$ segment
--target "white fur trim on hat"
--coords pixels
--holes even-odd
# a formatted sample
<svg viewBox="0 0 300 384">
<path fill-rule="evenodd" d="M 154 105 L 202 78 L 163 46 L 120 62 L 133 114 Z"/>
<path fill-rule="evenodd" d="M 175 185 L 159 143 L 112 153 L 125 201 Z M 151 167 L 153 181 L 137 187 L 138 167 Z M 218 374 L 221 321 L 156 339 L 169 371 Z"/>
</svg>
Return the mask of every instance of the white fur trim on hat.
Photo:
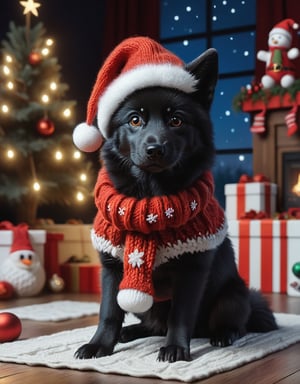
<svg viewBox="0 0 300 384">
<path fill-rule="evenodd" d="M 160 86 L 166 88 L 177 89 L 186 93 L 191 93 L 195 91 L 197 82 L 194 76 L 183 68 L 177 65 L 165 63 L 166 64 L 149 64 L 141 65 L 119 75 L 116 79 L 112 81 L 98 101 L 98 107 L 97 118 L 98 126 L 104 138 L 108 138 L 110 135 L 108 124 L 113 114 L 126 97 L 138 90 L 151 87 Z"/>
<path fill-rule="evenodd" d="M 119 305 L 124 311 L 134 313 L 141 313 L 145 312 L 151 308 L 153 304 L 153 297 L 146 293 L 133 289 L 123 289 L 118 292 L 117 301 Z"/>
<path fill-rule="evenodd" d="M 85 152 L 93 152 L 99 149 L 100 148 L 103 141 L 103 138 L 100 132 L 96 127 L 89 125 L 86 123 L 82 123 L 78 125 L 74 128 L 73 135 L 73 141 L 77 148 Z"/>
<path fill-rule="evenodd" d="M 290 39 L 291 40 L 292 38 L 291 33 L 285 29 L 281 28 L 274 28 L 270 31 L 269 36 L 271 36 L 275 34 L 283 35 Z"/>
</svg>

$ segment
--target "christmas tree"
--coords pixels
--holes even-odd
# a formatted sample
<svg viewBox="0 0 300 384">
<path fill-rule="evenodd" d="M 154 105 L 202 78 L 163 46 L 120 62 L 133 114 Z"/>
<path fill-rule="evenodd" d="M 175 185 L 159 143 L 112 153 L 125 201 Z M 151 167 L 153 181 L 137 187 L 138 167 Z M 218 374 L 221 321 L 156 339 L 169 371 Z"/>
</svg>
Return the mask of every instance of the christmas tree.
<svg viewBox="0 0 300 384">
<path fill-rule="evenodd" d="M 38 206 L 48 204 L 64 204 L 71 205 L 80 202 L 90 195 L 91 187 L 91 163 L 87 161 L 82 161 L 82 154 L 75 150 L 72 141 L 72 130 L 75 124 L 74 111 L 75 101 L 65 99 L 69 87 L 61 81 L 61 69 L 57 59 L 52 54 L 55 41 L 45 36 L 46 30 L 41 22 L 32 27 L 30 21 L 31 14 L 38 16 L 37 8 L 41 5 L 33 0 L 20 1 L 26 16 L 26 26 L 17 26 L 11 21 L 6 39 L 2 43 L 1 53 L 0 94 L 0 204 L 11 204 L 16 214 L 17 221 L 24 221 L 30 224 L 35 222 Z"/>
</svg>

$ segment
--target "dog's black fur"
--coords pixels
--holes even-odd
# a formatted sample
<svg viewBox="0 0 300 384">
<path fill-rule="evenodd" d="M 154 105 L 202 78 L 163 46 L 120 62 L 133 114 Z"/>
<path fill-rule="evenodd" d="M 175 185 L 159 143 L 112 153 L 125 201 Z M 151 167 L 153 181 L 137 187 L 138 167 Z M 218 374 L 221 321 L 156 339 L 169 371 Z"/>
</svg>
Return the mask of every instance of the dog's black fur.
<svg viewBox="0 0 300 384">
<path fill-rule="evenodd" d="M 153 278 L 156 296 L 167 299 L 155 303 L 151 309 L 139 316 L 142 320 L 141 324 L 122 328 L 124 313 L 117 303 L 116 297 L 123 272 L 122 262 L 105 253 L 100 254 L 102 265 L 102 299 L 100 311 L 100 320 L 97 331 L 89 343 L 82 346 L 76 353 L 77 358 L 101 357 L 113 353 L 116 342 L 124 342 L 137 338 L 155 335 L 166 336 L 165 344 L 159 351 L 158 360 L 171 362 L 190 359 L 190 341 L 192 337 L 209 337 L 212 345 L 223 347 L 230 345 L 238 338 L 250 331 L 267 332 L 278 328 L 273 315 L 266 302 L 259 292 L 249 290 L 238 274 L 230 241 L 227 237 L 217 249 L 196 254 L 188 253 L 156 268 L 153 272 Z M 114 115 L 110 123 L 111 135 L 102 148 L 102 159 L 117 190 L 126 195 L 140 198 L 166 194 L 173 194 L 191 185 L 205 171 L 210 169 L 214 160 L 213 132 L 209 112 L 217 79 L 217 52 L 209 49 L 205 54 L 187 66 L 186 70 L 194 74 L 198 80 L 198 90 L 189 95 L 179 91 L 156 87 L 138 91 L 128 97 Z"/>
</svg>

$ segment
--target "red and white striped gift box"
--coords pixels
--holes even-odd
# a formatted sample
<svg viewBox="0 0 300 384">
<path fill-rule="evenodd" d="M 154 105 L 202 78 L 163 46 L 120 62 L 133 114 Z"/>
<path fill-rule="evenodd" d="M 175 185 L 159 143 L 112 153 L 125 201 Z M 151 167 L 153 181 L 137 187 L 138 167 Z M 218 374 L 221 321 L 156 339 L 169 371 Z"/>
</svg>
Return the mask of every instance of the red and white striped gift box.
<svg viewBox="0 0 300 384">
<path fill-rule="evenodd" d="M 229 220 L 233 220 L 238 219 L 245 214 L 245 212 L 252 210 L 266 212 L 270 217 L 276 212 L 276 206 L 277 184 L 266 182 L 250 182 L 248 183 L 225 184 L 226 208 L 226 215 Z"/>
<path fill-rule="evenodd" d="M 236 260 L 239 272 L 249 287 L 259 289 L 265 293 L 275 292 L 280 293 L 287 293 L 290 295 L 300 296 L 300 291 L 292 287 L 291 283 L 298 280 L 300 286 L 300 280 L 292 273 L 292 267 L 295 263 L 300 262 L 300 220 L 229 220 L 229 234 L 236 252 Z"/>
</svg>

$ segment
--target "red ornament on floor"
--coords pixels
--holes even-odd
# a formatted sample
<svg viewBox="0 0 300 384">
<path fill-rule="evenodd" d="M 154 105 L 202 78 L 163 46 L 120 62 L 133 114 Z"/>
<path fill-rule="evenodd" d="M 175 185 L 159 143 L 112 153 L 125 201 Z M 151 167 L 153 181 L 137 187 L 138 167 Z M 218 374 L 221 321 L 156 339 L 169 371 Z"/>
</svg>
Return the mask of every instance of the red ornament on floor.
<svg viewBox="0 0 300 384">
<path fill-rule="evenodd" d="M 36 127 L 38 132 L 42 135 L 45 136 L 49 136 L 53 134 L 55 130 L 55 127 L 53 123 L 50 119 L 46 118 L 43 118 L 39 120 Z"/>
<path fill-rule="evenodd" d="M 0 281 L 0 300 L 8 300 L 12 298 L 14 294 L 14 289 L 12 285 L 9 282 L 5 281 Z"/>
<path fill-rule="evenodd" d="M 16 339 L 20 336 L 22 329 L 22 325 L 20 320 L 17 316 L 12 313 L 8 312 L 2 312 L 4 313 L 0 313 L 0 343 L 12 341 Z"/>
</svg>

